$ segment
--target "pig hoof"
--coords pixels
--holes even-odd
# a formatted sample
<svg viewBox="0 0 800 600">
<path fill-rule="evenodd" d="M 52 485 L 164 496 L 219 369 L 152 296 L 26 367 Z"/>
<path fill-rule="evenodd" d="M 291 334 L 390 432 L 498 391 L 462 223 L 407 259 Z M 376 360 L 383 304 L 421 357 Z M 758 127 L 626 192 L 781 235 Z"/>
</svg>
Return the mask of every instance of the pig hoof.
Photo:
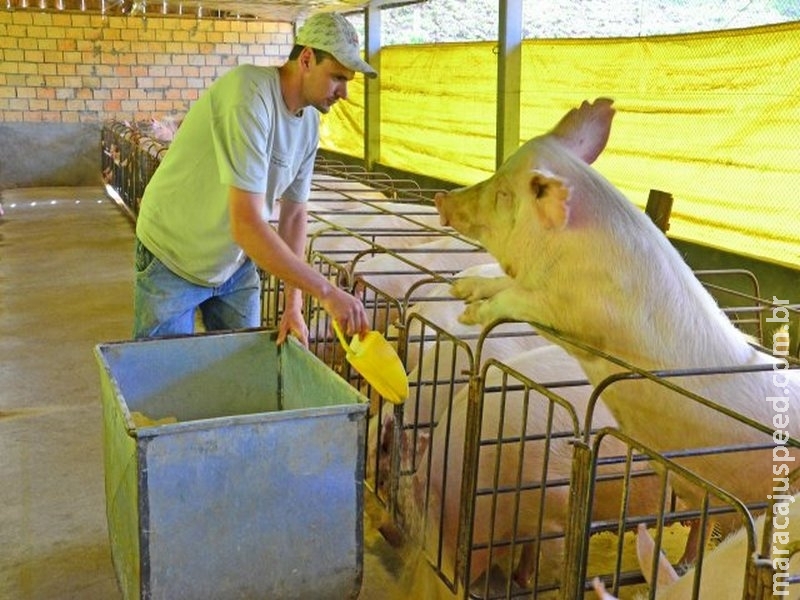
<svg viewBox="0 0 800 600">
<path fill-rule="evenodd" d="M 456 298 L 466 299 L 470 296 L 471 292 L 469 288 L 466 284 L 465 279 L 459 279 L 454 282 L 451 287 L 451 295 Z"/>
<path fill-rule="evenodd" d="M 463 277 L 455 281 L 451 287 L 451 293 L 454 297 L 470 301 L 477 300 L 484 297 L 481 290 L 481 285 L 483 282 L 483 278 L 479 277 Z"/>
<path fill-rule="evenodd" d="M 463 313 L 458 317 L 458 321 L 462 324 L 467 325 L 477 325 L 481 323 L 479 316 L 479 310 L 482 302 L 475 302 L 467 305 L 467 306 Z"/>
</svg>

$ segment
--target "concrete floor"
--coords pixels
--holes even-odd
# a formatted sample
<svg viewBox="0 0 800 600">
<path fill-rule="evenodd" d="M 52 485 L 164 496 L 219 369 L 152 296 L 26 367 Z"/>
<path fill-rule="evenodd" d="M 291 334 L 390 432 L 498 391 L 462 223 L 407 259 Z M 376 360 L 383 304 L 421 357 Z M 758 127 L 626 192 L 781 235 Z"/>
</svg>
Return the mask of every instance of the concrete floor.
<svg viewBox="0 0 800 600">
<path fill-rule="evenodd" d="M 92 350 L 97 343 L 129 339 L 132 316 L 131 294 L 133 227 L 128 219 L 100 188 L 6 189 L 0 198 L 6 215 L 0 217 L 0 482 L 0 598 L 11 600 L 112 600 L 120 597 L 111 562 L 106 523 L 102 447 L 102 419 L 98 370 Z M 364 575 L 360 599 L 447 597 L 423 561 L 413 561 L 391 548 L 375 530 L 383 517 L 367 497 L 366 501 Z"/>
</svg>

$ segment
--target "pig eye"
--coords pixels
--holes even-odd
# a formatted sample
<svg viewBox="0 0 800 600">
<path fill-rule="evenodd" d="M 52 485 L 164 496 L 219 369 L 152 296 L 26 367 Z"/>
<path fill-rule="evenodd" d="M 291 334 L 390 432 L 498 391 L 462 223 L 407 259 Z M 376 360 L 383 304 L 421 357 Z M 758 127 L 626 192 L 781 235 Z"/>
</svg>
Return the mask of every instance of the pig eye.
<svg viewBox="0 0 800 600">
<path fill-rule="evenodd" d="M 502 190 L 497 190 L 495 197 L 495 205 L 498 207 L 507 202 L 509 195 L 506 191 Z"/>
</svg>

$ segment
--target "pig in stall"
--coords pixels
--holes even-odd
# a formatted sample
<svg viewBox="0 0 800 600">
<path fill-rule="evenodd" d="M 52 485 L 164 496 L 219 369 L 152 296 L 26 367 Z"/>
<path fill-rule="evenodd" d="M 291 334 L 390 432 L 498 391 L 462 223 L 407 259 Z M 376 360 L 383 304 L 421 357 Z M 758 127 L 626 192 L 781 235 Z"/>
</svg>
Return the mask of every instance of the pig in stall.
<svg viewBox="0 0 800 600">
<path fill-rule="evenodd" d="M 402 408 L 401 455 L 400 469 L 405 472 L 415 469 L 413 459 L 423 452 L 416 444 L 425 445 L 430 430 L 450 404 L 456 394 L 478 370 L 476 351 L 482 327 L 458 323 L 457 317 L 462 310 L 461 302 L 452 299 L 449 292 L 451 284 L 430 281 L 416 288 L 405 309 L 405 342 L 399 350 L 408 371 L 410 394 Z M 370 421 L 368 466 L 374 467 L 369 478 L 377 478 L 377 492 L 381 498 L 386 499 L 390 455 L 395 435 L 395 407 L 385 403 Z M 482 342 L 480 360 L 510 358 L 532 348 L 551 344 L 526 324 L 511 323 L 494 328 Z M 490 275 L 498 273 L 496 262 L 471 266 L 456 274 L 456 277 L 478 274 Z M 390 325 L 388 339 L 399 339 L 400 333 Z"/>
<path fill-rule="evenodd" d="M 580 422 L 592 391 L 578 362 L 556 344 L 532 348 L 502 362 L 503 368 L 488 368 L 483 386 L 480 453 L 477 468 L 477 490 L 495 490 L 476 496 L 472 544 L 486 547 L 472 550 L 467 585 L 482 585 L 475 582 L 495 564 L 515 563 L 510 575 L 520 587 L 554 585 L 559 581 L 564 558 L 563 537 L 568 521 L 570 476 L 573 466 L 572 440 L 579 435 L 573 418 Z M 404 483 L 402 512 L 414 537 L 421 538 L 431 560 L 438 561 L 443 572 L 453 576 L 462 506 L 461 489 L 467 435 L 468 389 L 462 389 L 453 400 L 452 407 L 441 414 L 427 444 L 421 444 L 422 456 L 410 482 Z M 660 478 L 648 473 L 647 463 L 635 462 L 630 465 L 628 516 L 652 515 L 657 512 L 663 492 Z M 619 517 L 626 462 L 611 462 L 600 467 L 593 506 L 593 518 L 608 520 Z M 534 389 L 505 389 L 506 383 L 520 380 L 503 380 L 508 369 L 547 387 L 571 407 L 571 411 L 551 401 Z M 620 441 L 610 437 L 603 448 L 603 458 L 624 457 L 627 450 Z M 605 407 L 599 406 L 594 420 L 597 427 L 616 427 L 616 423 Z M 514 557 L 508 557 L 515 545 Z M 520 445 L 521 435 L 527 440 Z"/>
<path fill-rule="evenodd" d="M 694 600 L 695 579 L 699 572 L 700 585 L 696 599 L 726 599 L 737 600 L 744 597 L 747 556 L 750 550 L 747 529 L 742 527 L 709 552 L 702 562 L 702 569 L 691 568 L 679 577 L 670 563 L 660 554 L 657 561 L 656 600 Z M 790 584 L 787 575 L 797 575 L 800 571 L 800 555 L 797 551 L 800 539 L 800 495 L 777 498 L 772 511 L 773 533 L 770 554 L 766 557 L 780 575 L 765 584 L 772 587 L 773 597 L 782 597 L 794 600 L 800 599 L 800 583 Z M 638 527 L 637 548 L 641 570 L 651 588 L 653 584 L 651 579 L 655 545 L 646 528 L 643 524 Z M 762 546 L 765 521 L 765 515 L 761 514 L 754 522 L 754 530 L 757 537 L 754 547 L 755 553 L 759 553 Z M 593 583 L 598 600 L 618 600 L 607 591 L 601 580 L 596 578 Z M 635 600 L 644 600 L 649 595 L 639 594 Z"/>
<path fill-rule="evenodd" d="M 716 374 L 679 378 L 675 383 L 763 426 L 760 430 L 663 386 L 645 381 L 630 381 L 605 388 L 603 399 L 622 430 L 657 452 L 731 444 L 764 444 L 767 450 L 733 454 L 710 454 L 682 460 L 682 464 L 746 502 L 764 501 L 771 485 L 774 455 L 779 454 L 790 463 L 800 454 L 789 439 L 771 451 L 773 423 L 794 440 L 800 437 L 800 375 L 773 357 L 754 348 L 730 322 L 666 238 L 646 217 L 590 165 L 606 147 L 615 110 L 611 100 L 602 98 L 569 111 L 552 130 L 525 143 L 489 179 L 470 187 L 436 195 L 435 202 L 443 223 L 480 242 L 500 262 L 506 275 L 498 278 L 462 278 L 453 285 L 454 295 L 467 301 L 461 322 L 486 324 L 502 318 L 538 323 L 643 369 L 732 369 L 763 365 L 762 372 Z M 578 359 L 590 382 L 595 385 L 625 368 L 574 346 L 554 334 L 553 341 L 562 345 Z M 696 492 L 688 488 L 675 490 L 689 506 L 700 506 Z"/>
<path fill-rule="evenodd" d="M 350 261 L 360 253 L 379 247 L 399 250 L 441 239 L 443 234 L 438 230 L 438 217 L 433 209 L 423 205 L 392 203 L 370 204 L 351 200 L 342 202 L 351 205 L 349 209 L 332 211 L 323 202 L 317 202 L 309 206 L 309 223 L 307 232 L 311 250 L 329 255 L 340 262 Z"/>
</svg>

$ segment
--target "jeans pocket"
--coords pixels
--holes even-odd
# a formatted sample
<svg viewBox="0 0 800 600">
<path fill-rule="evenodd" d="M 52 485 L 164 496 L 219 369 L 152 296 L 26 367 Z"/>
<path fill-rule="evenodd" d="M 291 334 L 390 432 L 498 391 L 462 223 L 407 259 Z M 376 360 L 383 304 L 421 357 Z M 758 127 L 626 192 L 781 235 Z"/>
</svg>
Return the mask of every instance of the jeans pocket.
<svg viewBox="0 0 800 600">
<path fill-rule="evenodd" d="M 135 268 L 137 272 L 142 273 L 151 265 L 154 259 L 154 255 L 144 246 L 138 238 L 135 240 Z"/>
</svg>

